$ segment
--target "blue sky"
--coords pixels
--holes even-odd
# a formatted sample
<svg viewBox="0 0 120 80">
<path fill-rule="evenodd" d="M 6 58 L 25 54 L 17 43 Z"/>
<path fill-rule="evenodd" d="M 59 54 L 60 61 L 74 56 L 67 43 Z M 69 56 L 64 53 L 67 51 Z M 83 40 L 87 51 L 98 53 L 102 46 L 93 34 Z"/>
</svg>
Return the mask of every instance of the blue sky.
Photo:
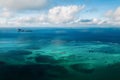
<svg viewBox="0 0 120 80">
<path fill-rule="evenodd" d="M 120 0 L 0 0 L 0 27 L 19 27 L 23 26 L 38 27 L 45 27 L 43 26 L 50 27 L 48 26 L 53 27 L 81 27 L 88 26 L 86 27 L 97 26 L 102 26 L 106 27 L 111 26 L 115 26 L 119 27 L 120 25 Z"/>
</svg>

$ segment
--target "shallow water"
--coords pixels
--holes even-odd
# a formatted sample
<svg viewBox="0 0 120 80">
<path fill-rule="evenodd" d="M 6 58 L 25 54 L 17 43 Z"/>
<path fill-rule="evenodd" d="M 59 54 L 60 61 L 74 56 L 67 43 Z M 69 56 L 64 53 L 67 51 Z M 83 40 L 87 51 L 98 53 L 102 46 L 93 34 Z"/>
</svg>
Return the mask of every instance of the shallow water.
<svg viewBox="0 0 120 80">
<path fill-rule="evenodd" d="M 32 30 L 32 32 L 19 32 L 18 33 L 17 28 L 1 28 L 0 31 L 0 80 L 120 80 L 120 29 L 118 28 L 82 28 L 76 29 L 70 28 L 72 29 L 54 28 L 23 28 L 26 30 Z"/>
</svg>

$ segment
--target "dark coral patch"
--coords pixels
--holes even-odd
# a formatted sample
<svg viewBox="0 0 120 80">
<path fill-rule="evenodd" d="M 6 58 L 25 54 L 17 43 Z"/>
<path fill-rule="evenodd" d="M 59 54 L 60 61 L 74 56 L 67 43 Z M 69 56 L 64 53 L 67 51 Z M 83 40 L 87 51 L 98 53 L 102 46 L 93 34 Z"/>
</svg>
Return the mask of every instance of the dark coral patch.
<svg viewBox="0 0 120 80">
<path fill-rule="evenodd" d="M 8 65 L 1 68 L 0 66 L 0 79 L 3 80 L 53 80 L 53 78 L 59 77 L 59 79 L 62 75 L 66 75 L 66 73 L 64 67 L 58 65 L 44 64 L 33 64 L 29 65 Z M 60 74 L 55 74 L 52 72 L 60 72 Z"/>
<path fill-rule="evenodd" d="M 47 55 L 40 55 L 36 57 L 35 56 L 35 61 L 38 63 L 53 63 L 57 61 L 51 56 Z"/>
<path fill-rule="evenodd" d="M 30 45 L 24 48 L 29 49 L 36 50 L 40 49 L 40 46 L 34 45 Z"/>
<path fill-rule="evenodd" d="M 23 50 L 10 50 L 0 55 L 0 57 L 1 57 L 5 59 L 10 59 L 19 61 L 23 61 L 24 60 L 24 56 L 32 54 L 32 52 L 31 51 Z"/>
<path fill-rule="evenodd" d="M 73 70 L 78 71 L 80 72 L 90 74 L 88 73 L 92 73 L 96 70 L 93 68 L 87 68 L 83 65 L 85 64 L 74 64 L 70 66 Z"/>
<path fill-rule="evenodd" d="M 3 61 L 0 61 L 0 65 L 3 65 L 7 63 Z"/>
<path fill-rule="evenodd" d="M 23 50 L 11 50 L 9 51 L 8 52 L 8 56 L 9 54 L 14 55 L 12 54 L 17 55 L 28 55 L 33 53 L 31 51 Z"/>
</svg>

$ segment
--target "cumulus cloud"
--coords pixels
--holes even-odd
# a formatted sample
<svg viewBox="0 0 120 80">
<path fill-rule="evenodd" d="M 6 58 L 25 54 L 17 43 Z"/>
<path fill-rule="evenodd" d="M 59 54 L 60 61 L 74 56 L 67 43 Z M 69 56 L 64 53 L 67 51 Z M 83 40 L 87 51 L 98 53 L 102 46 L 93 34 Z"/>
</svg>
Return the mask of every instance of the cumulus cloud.
<svg viewBox="0 0 120 80">
<path fill-rule="evenodd" d="M 0 0 L 0 6 L 1 8 L 5 8 L 13 10 L 17 10 L 28 9 L 39 9 L 46 5 L 47 1 L 48 0 Z"/>
<path fill-rule="evenodd" d="M 84 5 L 82 6 L 72 5 L 70 6 L 58 6 L 53 8 L 49 10 L 48 15 L 48 19 L 49 17 L 50 22 L 58 24 L 61 23 L 71 22 L 70 21 L 75 19 L 77 14 L 78 13 L 83 9 L 84 9 L 85 6 Z"/>
<path fill-rule="evenodd" d="M 54 7 L 47 10 L 45 11 L 47 12 L 38 12 L 34 14 L 34 13 L 27 14 L 25 13 L 15 13 L 13 14 L 9 9 L 5 8 L 1 11 L 0 16 L 0 26 L 81 26 L 86 25 L 84 26 L 95 25 L 120 25 L 120 7 L 116 8 L 118 9 L 107 11 L 104 18 L 94 18 L 96 17 L 90 18 L 86 17 L 82 18 L 81 15 L 81 11 L 85 9 L 85 6 L 83 5 L 69 5 L 67 6 L 54 6 Z"/>
<path fill-rule="evenodd" d="M 10 18 L 14 16 L 13 12 L 12 12 L 5 8 L 4 7 L 1 11 L 0 18 Z"/>
<path fill-rule="evenodd" d="M 120 25 L 120 7 L 119 7 L 114 10 L 110 10 L 106 12 L 105 16 L 106 16 L 108 20 L 107 21 L 108 24 Z"/>
<path fill-rule="evenodd" d="M 11 16 L 10 12 L 7 10 L 3 11 L 4 15 L 2 14 L 1 13 L 2 17 L 4 17 L 5 20 L 4 23 L 7 22 L 7 25 L 15 25 L 17 26 L 20 25 L 18 26 L 22 25 L 27 26 L 25 25 L 30 26 L 32 26 L 39 25 L 37 26 L 49 24 L 50 26 L 50 24 L 53 25 L 58 24 L 56 25 L 60 24 L 58 25 L 66 24 L 75 20 L 76 18 L 77 20 L 77 18 L 76 14 L 77 16 L 80 11 L 81 13 L 82 8 L 83 10 L 85 6 L 83 5 L 84 6 L 74 5 L 71 5 L 67 6 L 57 6 L 52 8 L 47 11 L 45 12 L 47 13 L 40 13 L 36 15 L 26 15 L 20 16 L 16 15 L 9 19 L 7 18 Z M 2 23 L 3 23 L 3 22 L 1 19 Z"/>
<path fill-rule="evenodd" d="M 95 9 L 89 10 L 88 10 L 89 8 L 86 9 L 85 5 L 52 5 L 51 7 L 47 8 L 44 9 L 46 10 L 39 10 L 46 6 L 49 0 L 7 0 L 9 1 L 4 0 L 0 0 L 0 26 L 79 26 L 88 25 L 86 26 L 93 25 L 120 25 L 120 7 L 115 8 L 117 9 L 106 11 L 105 16 L 100 16 L 102 15 L 96 16 L 96 15 L 94 16 L 94 13 Z M 89 13 L 88 12 L 88 11 L 92 12 L 93 14 Z M 29 11 L 30 13 L 27 12 Z M 87 10 L 87 13 L 86 11 Z"/>
</svg>

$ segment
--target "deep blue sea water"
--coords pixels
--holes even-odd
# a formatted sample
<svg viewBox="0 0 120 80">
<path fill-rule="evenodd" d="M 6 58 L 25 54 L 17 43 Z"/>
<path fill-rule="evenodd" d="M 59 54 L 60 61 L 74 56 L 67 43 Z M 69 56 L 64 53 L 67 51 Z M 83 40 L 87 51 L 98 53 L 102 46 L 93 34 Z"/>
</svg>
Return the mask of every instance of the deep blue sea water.
<svg viewBox="0 0 120 80">
<path fill-rule="evenodd" d="M 24 30 L 24 31 L 19 33 L 18 28 L 0 28 L 0 80 L 120 80 L 120 28 L 20 28 Z"/>
<path fill-rule="evenodd" d="M 68 29 L 60 28 L 38 28 L 36 29 L 28 28 L 29 29 L 25 28 L 25 30 L 31 30 L 34 32 L 25 32 L 21 33 L 17 32 L 17 28 L 9 28 L 11 29 L 7 28 L 8 29 L 4 28 L 2 29 L 0 29 L 0 38 L 3 39 L 14 39 L 14 38 L 18 39 L 18 37 L 24 38 L 25 37 L 30 40 L 35 41 L 33 40 L 48 39 L 52 39 L 56 37 L 59 37 L 61 39 L 71 41 L 71 40 L 78 41 L 95 41 L 110 42 L 114 42 L 119 43 L 120 41 L 120 28 L 78 28 L 74 29 L 74 28 L 69 29 L 67 28 Z"/>
</svg>

